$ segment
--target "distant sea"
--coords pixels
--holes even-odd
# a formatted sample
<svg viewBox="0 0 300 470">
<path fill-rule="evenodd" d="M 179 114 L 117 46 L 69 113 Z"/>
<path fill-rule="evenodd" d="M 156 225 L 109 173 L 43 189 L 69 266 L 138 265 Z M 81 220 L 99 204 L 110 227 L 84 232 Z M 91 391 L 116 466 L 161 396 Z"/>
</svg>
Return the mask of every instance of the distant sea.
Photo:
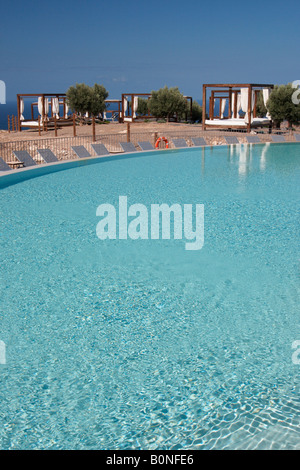
<svg viewBox="0 0 300 470">
<path fill-rule="evenodd" d="M 4 105 L 0 104 L 0 130 L 7 130 L 8 128 L 8 118 L 7 120 L 8 115 L 13 115 L 17 116 L 17 102 L 16 100 L 14 101 L 8 102 Z M 26 100 L 24 111 L 23 115 L 24 115 L 25 119 L 31 119 L 31 102 L 30 100 Z M 225 111 L 225 116 L 227 113 L 228 105 L 227 104 Z M 217 103 L 215 110 L 217 113 L 218 111 L 218 105 Z M 199 101 L 201 100 L 195 100 L 201 105 L 203 103 Z"/>
<path fill-rule="evenodd" d="M 15 101 L 13 102 L 8 102 L 4 105 L 5 104 L 0 104 L 0 130 L 7 130 L 8 128 L 8 121 L 7 116 L 9 115 L 13 115 L 17 116 L 17 102 Z M 30 106 L 29 108 L 29 113 L 30 111 Z M 30 117 L 30 113 L 29 116 L 27 117 Z"/>
</svg>

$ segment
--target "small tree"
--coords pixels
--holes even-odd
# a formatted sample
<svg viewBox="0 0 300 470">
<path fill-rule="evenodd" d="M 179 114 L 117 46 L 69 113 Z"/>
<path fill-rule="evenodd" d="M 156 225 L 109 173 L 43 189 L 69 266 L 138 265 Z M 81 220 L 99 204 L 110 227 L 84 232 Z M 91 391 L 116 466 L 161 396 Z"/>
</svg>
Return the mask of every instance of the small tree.
<svg viewBox="0 0 300 470">
<path fill-rule="evenodd" d="M 91 89 L 91 97 L 90 106 L 88 110 L 87 110 L 91 115 L 96 116 L 100 113 L 102 114 L 106 109 L 106 105 L 105 101 L 107 98 L 109 94 L 105 88 L 105 87 L 99 84 L 95 84 Z"/>
<path fill-rule="evenodd" d="M 289 121 L 289 125 L 296 124 L 300 122 L 300 105 L 294 104 L 292 100 L 292 96 L 295 91 L 291 84 L 275 86 L 271 93 L 268 101 L 266 105 L 272 119 L 277 127 L 279 127 L 281 122 L 285 120 Z"/>
<path fill-rule="evenodd" d="M 197 122 L 195 121 L 201 122 L 202 120 L 202 108 L 197 101 L 193 101 L 192 106 L 192 115 L 191 117 L 193 122 Z"/>
<path fill-rule="evenodd" d="M 186 112 L 186 100 L 177 87 L 171 88 L 165 87 L 156 91 L 152 91 L 150 100 L 149 101 L 149 109 L 152 115 L 158 118 L 165 118 L 169 121 L 171 117 L 176 114 L 180 115 Z"/>
<path fill-rule="evenodd" d="M 147 115 L 149 110 L 149 100 L 144 98 L 138 98 L 138 101 L 137 114 L 139 114 L 143 116 Z"/>
<path fill-rule="evenodd" d="M 106 90 L 102 85 L 96 84 L 92 87 L 89 86 L 83 83 L 79 84 L 78 83 L 74 86 L 71 86 L 68 90 L 66 94 L 67 100 L 68 105 L 72 112 L 76 112 L 83 115 L 87 112 L 93 116 L 97 116 L 99 113 L 103 113 L 106 108 L 105 100 L 108 96 L 108 92 Z"/>
<path fill-rule="evenodd" d="M 265 104 L 264 105 L 263 93 L 261 89 L 257 95 L 256 112 L 256 116 L 261 118 L 267 115 L 267 111 Z"/>
</svg>

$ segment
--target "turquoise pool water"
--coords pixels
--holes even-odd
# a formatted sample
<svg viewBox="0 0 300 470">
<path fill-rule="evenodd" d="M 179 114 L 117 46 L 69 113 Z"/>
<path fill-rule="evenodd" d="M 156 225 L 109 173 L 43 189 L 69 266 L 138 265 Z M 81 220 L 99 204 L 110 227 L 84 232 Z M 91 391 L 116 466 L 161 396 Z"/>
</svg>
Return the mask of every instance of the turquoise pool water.
<svg viewBox="0 0 300 470">
<path fill-rule="evenodd" d="M 0 449 L 300 449 L 300 366 L 292 360 L 292 343 L 300 338 L 299 293 L 299 208 L 300 144 L 270 144 L 160 152 L 83 166 L 27 180 L 1 189 L 0 339 L 6 345 L 6 364 L 0 364 Z M 182 240 L 99 240 L 96 235 L 96 208 L 103 203 L 118 204 L 119 195 L 127 195 L 129 204 L 140 203 L 148 206 L 155 203 L 205 204 L 205 243 L 200 251 L 186 251 Z"/>
</svg>

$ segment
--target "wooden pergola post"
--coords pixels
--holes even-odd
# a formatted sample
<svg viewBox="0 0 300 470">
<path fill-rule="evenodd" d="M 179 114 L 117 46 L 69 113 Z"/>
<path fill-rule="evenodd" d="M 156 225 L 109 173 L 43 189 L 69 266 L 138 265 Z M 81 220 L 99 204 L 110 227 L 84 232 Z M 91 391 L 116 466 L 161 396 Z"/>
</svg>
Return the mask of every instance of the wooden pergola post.
<svg viewBox="0 0 300 470">
<path fill-rule="evenodd" d="M 251 123 L 252 105 L 252 86 L 250 85 L 248 85 L 248 119 L 247 128 L 247 132 L 250 133 L 251 129 Z"/>
<path fill-rule="evenodd" d="M 231 117 L 232 101 L 232 89 L 230 86 L 229 91 L 229 96 L 228 111 L 228 119 L 232 118 Z"/>
<path fill-rule="evenodd" d="M 18 131 L 21 132 L 21 123 L 20 106 L 20 95 L 17 95 L 17 107 L 18 123 Z"/>
<path fill-rule="evenodd" d="M 75 117 L 75 113 L 73 113 L 73 136 L 76 137 L 76 124 Z"/>
<path fill-rule="evenodd" d="M 96 140 L 95 125 L 95 117 L 93 114 L 92 119 L 92 126 L 93 138 L 93 142 L 97 141 Z"/>
<path fill-rule="evenodd" d="M 130 142 L 130 124 L 131 123 L 127 122 L 127 142 Z"/>
<path fill-rule="evenodd" d="M 233 114 L 234 118 L 237 118 L 237 108 L 238 92 L 236 91 L 234 91 L 234 107 Z"/>
<path fill-rule="evenodd" d="M 203 85 L 202 102 L 202 130 L 205 130 L 205 125 L 206 107 L 206 85 Z"/>
</svg>

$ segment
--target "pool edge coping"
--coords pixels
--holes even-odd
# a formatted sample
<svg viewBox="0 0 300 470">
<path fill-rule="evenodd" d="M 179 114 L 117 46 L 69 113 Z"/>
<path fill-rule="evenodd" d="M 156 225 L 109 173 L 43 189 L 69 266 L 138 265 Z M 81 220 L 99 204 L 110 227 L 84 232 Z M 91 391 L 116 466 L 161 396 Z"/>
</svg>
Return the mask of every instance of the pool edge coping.
<svg viewBox="0 0 300 470">
<path fill-rule="evenodd" d="M 194 150 L 206 148 L 217 148 L 247 145 L 263 145 L 267 144 L 272 145 L 285 144 L 299 144 L 299 142 L 257 142 L 253 143 L 224 144 L 220 145 L 207 145 L 188 147 L 161 149 L 131 152 L 123 152 L 100 156 L 94 156 L 83 158 L 65 160 L 61 160 L 57 162 L 46 163 L 28 167 L 24 167 L 17 170 L 13 169 L 9 171 L 0 172 L 0 189 L 8 187 L 27 180 L 53 173 L 83 166 L 86 166 L 97 163 L 137 157 L 160 153 L 167 153 L 182 152 L 194 149 Z"/>
</svg>

